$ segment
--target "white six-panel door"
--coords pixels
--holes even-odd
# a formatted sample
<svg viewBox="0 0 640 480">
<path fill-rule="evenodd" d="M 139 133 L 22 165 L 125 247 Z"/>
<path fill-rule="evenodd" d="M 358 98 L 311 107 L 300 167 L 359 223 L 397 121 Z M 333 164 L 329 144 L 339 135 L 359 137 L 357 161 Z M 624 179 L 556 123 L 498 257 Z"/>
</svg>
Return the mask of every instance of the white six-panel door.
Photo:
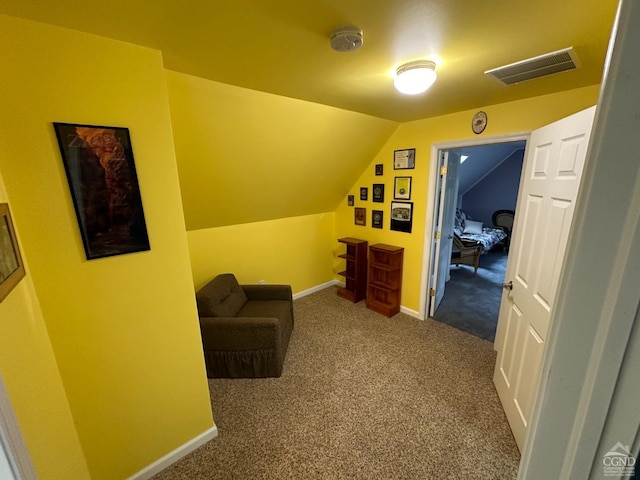
<svg viewBox="0 0 640 480">
<path fill-rule="evenodd" d="M 494 382 L 518 446 L 522 449 L 528 424 L 531 418 L 549 326 L 550 314 L 553 307 L 581 177 L 595 111 L 593 107 L 532 132 L 523 171 L 505 282 L 512 282 L 512 290 L 505 288 L 503 292 L 495 343 L 498 354 L 494 374 Z"/>
</svg>

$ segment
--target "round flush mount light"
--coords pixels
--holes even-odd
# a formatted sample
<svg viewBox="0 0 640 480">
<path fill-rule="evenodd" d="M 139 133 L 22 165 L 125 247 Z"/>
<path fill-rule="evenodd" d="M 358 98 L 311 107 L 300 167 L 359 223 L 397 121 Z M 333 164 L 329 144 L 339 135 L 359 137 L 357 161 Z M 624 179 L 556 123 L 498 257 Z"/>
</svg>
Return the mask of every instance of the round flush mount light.
<svg viewBox="0 0 640 480">
<path fill-rule="evenodd" d="M 437 75 L 435 69 L 436 66 L 434 62 L 427 60 L 418 60 L 401 65 L 396 72 L 396 77 L 394 81 L 395 88 L 403 94 L 414 95 L 422 93 L 432 86 L 436 79 Z"/>
<path fill-rule="evenodd" d="M 352 26 L 343 26 L 335 28 L 331 33 L 330 44 L 332 49 L 339 52 L 347 52 L 355 50 L 361 47 L 363 43 L 363 32 L 359 28 Z"/>
</svg>

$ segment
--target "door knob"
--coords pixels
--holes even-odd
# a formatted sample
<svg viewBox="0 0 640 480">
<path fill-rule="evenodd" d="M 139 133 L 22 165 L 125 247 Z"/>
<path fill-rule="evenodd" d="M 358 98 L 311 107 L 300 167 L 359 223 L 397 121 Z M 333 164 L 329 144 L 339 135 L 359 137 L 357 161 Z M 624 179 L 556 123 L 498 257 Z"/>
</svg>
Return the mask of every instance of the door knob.
<svg viewBox="0 0 640 480">
<path fill-rule="evenodd" d="M 502 286 L 503 288 L 511 291 L 513 288 L 513 283 L 514 282 L 510 281 L 507 283 L 503 283 Z"/>
</svg>

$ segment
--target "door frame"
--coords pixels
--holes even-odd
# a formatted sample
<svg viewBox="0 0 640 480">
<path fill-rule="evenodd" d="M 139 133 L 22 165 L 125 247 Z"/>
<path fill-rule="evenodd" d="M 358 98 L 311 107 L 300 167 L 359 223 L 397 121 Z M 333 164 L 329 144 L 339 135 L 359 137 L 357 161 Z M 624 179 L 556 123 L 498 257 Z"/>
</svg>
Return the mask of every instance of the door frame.
<svg viewBox="0 0 640 480">
<path fill-rule="evenodd" d="M 471 138 L 441 142 L 432 144 L 431 150 L 427 196 L 427 201 L 431 203 L 426 212 L 423 246 L 423 253 L 420 289 L 419 318 L 427 320 L 429 311 L 428 307 L 429 291 L 431 287 L 431 273 L 436 266 L 438 259 L 433 258 L 432 246 L 436 228 L 435 220 L 437 216 L 435 210 L 437 190 L 439 179 L 438 169 L 440 151 L 464 147 L 488 145 L 521 141 L 528 142 L 532 132 L 518 132 L 507 134 L 475 138 Z"/>
<path fill-rule="evenodd" d="M 35 480 L 38 478 L 34 467 L 27 449 L 6 389 L 0 375 L 0 450 L 4 450 L 5 455 L 10 466 L 14 474 L 21 480 Z"/>
</svg>

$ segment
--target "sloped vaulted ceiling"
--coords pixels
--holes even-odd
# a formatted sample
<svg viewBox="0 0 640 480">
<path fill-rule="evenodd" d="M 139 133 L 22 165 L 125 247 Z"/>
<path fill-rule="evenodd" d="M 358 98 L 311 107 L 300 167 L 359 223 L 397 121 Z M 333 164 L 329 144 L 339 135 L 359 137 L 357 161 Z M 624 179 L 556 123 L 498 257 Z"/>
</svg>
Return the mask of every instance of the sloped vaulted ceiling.
<svg viewBox="0 0 640 480">
<path fill-rule="evenodd" d="M 192 230 L 333 211 L 396 128 L 398 123 L 366 115 L 317 104 L 240 88 L 169 71 L 167 75 L 175 145 L 187 229 Z"/>
</svg>

